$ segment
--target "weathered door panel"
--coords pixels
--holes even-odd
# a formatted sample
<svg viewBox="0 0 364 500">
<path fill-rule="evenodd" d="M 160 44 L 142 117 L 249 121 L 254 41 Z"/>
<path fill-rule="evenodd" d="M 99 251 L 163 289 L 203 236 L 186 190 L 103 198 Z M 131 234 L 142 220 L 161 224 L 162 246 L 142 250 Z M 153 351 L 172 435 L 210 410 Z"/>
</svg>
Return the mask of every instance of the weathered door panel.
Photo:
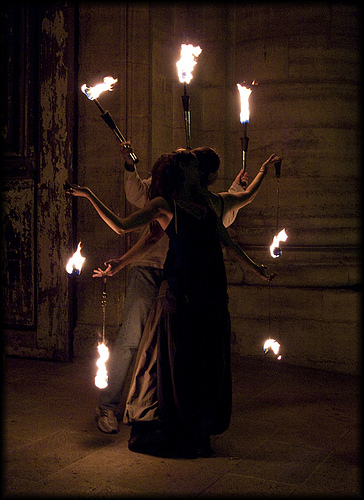
<svg viewBox="0 0 364 500">
<path fill-rule="evenodd" d="M 3 170 L 3 244 L 2 248 L 3 274 L 3 312 L 5 336 L 5 349 L 8 354 L 66 361 L 72 357 L 72 285 L 64 268 L 64 263 L 73 246 L 72 210 L 71 201 L 65 197 L 63 188 L 64 180 L 72 178 L 74 169 L 75 85 L 75 47 L 74 42 L 75 8 L 66 4 L 58 4 L 48 7 L 44 5 L 7 6 L 5 16 L 5 69 L 7 93 L 7 100 L 4 104 L 3 129 L 4 133 Z"/>
</svg>

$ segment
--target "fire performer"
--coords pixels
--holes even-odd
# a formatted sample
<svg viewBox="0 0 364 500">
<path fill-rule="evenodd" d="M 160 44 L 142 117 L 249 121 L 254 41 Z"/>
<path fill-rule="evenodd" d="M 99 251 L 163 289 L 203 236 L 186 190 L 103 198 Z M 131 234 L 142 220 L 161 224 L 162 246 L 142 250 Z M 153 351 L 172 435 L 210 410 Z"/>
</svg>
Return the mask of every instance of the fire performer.
<svg viewBox="0 0 364 500">
<path fill-rule="evenodd" d="M 128 286 L 126 291 L 122 324 L 108 362 L 108 370 L 109 380 L 108 387 L 101 391 L 99 405 L 96 410 L 96 421 L 100 430 L 107 433 L 118 432 L 118 421 L 115 415 L 115 411 L 119 405 L 127 374 L 135 353 L 138 347 L 149 312 L 156 299 L 162 279 L 162 271 L 168 247 L 168 239 L 166 235 L 156 242 L 154 234 L 150 234 L 150 239 L 145 254 L 132 261 L 128 274 Z M 121 143 L 121 152 L 125 162 L 124 183 L 126 195 L 129 202 L 139 208 L 143 208 L 148 199 L 148 194 L 151 178 L 142 180 L 139 176 L 136 167 L 132 161 L 133 150 L 129 142 Z M 215 151 L 210 148 L 195 148 L 195 152 L 205 173 L 206 181 L 206 186 L 216 181 L 220 164 L 220 160 Z M 218 211 L 222 216 L 225 227 L 231 225 L 235 220 L 238 210 L 227 203 L 223 210 L 221 203 L 224 192 L 220 195 L 212 194 Z M 229 193 L 241 193 L 248 183 L 248 175 L 241 170 L 229 189 Z M 113 259 L 107 262 L 115 269 L 121 264 L 118 259 Z M 148 231 L 147 227 L 142 230 L 141 236 L 145 235 Z"/>
<path fill-rule="evenodd" d="M 268 280 L 273 277 L 267 274 L 265 266 L 256 265 L 231 239 L 214 210 L 209 199 L 200 188 L 201 174 L 195 154 L 182 152 L 162 156 L 154 169 L 154 181 L 163 189 L 163 197 L 158 196 L 150 201 L 144 209 L 124 219 L 117 217 L 87 188 L 71 185 L 72 194 L 88 198 L 105 222 L 118 233 L 128 232 L 157 220 L 170 237 L 170 246 L 164 270 L 167 281 L 166 301 L 163 309 L 164 321 L 160 322 L 160 344 L 158 362 L 158 385 L 158 401 L 165 432 L 173 440 L 177 435 L 183 439 L 177 444 L 185 446 L 185 456 L 196 456 L 200 448 L 209 449 L 209 435 L 224 432 L 229 424 L 231 395 L 229 361 L 229 319 L 227 307 L 226 277 L 219 239 L 241 263 L 247 264 L 260 276 Z M 172 321 L 170 331 L 162 329 L 166 322 Z M 169 350 L 171 346 L 179 346 L 174 353 Z M 191 337 L 185 338 L 186 332 L 191 332 Z M 170 365 L 173 372 L 168 372 Z"/>
<path fill-rule="evenodd" d="M 115 413 L 120 401 L 128 371 L 138 347 L 149 313 L 157 297 L 162 279 L 162 271 L 168 248 L 168 238 L 166 234 L 157 242 L 154 235 L 150 234 L 150 239 L 145 253 L 132 262 L 128 272 L 128 285 L 126 291 L 122 323 L 108 362 L 108 386 L 100 392 L 99 404 L 96 410 L 96 421 L 100 430 L 106 433 L 114 433 L 118 431 L 118 422 Z M 151 178 L 141 180 L 132 158 L 133 149 L 128 141 L 121 144 L 121 152 L 125 162 L 124 183 L 127 200 L 133 205 L 140 209 L 144 207 L 149 198 L 148 194 Z M 197 148 L 198 156 L 206 174 L 206 183 L 211 183 L 207 179 L 211 173 L 211 181 L 215 181 L 220 163 L 218 156 L 209 148 Z M 248 174 L 244 174 L 240 171 L 229 189 L 230 193 L 242 192 L 244 187 L 248 182 Z M 234 210 L 224 210 L 223 221 L 226 227 L 233 223 L 239 210 Z M 120 264 L 118 259 L 113 259 L 109 264 L 115 268 Z M 141 237 L 148 233 L 149 228 L 145 227 L 141 233 Z"/>
</svg>

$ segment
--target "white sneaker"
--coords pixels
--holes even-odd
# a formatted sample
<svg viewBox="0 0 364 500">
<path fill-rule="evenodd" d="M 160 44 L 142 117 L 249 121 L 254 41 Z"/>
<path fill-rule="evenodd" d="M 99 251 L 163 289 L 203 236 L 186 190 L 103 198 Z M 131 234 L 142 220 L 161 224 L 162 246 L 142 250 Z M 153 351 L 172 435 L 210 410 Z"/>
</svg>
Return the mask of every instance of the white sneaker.
<svg viewBox="0 0 364 500">
<path fill-rule="evenodd" d="M 103 432 L 108 433 L 118 433 L 118 423 L 117 419 L 114 414 L 113 410 L 109 409 L 104 409 L 97 407 L 96 410 L 96 414 L 95 418 L 99 429 Z"/>
</svg>

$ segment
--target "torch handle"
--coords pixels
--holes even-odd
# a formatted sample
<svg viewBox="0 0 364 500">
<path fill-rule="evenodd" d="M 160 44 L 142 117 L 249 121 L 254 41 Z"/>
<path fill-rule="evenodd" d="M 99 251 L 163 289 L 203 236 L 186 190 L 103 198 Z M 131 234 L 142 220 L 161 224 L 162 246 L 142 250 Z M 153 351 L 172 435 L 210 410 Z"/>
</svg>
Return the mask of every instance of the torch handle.
<svg viewBox="0 0 364 500">
<path fill-rule="evenodd" d="M 186 94 L 186 83 L 185 85 L 185 93 L 182 97 L 182 100 L 184 112 L 185 127 L 186 141 L 186 145 L 187 149 L 191 149 L 190 147 L 191 125 L 190 108 L 190 96 Z"/>
<path fill-rule="evenodd" d="M 281 165 L 282 160 L 280 160 L 274 164 L 276 173 L 276 177 L 278 178 L 280 177 Z"/>
<path fill-rule="evenodd" d="M 101 117 L 104 121 L 111 129 L 114 133 L 120 143 L 125 142 L 126 140 L 114 122 L 109 112 L 101 109 L 103 112 L 101 116 Z M 130 152 L 129 156 L 135 164 L 139 162 L 139 160 L 135 154 L 136 153 Z M 97 101 L 96 98 L 95 101 Z"/>
<path fill-rule="evenodd" d="M 244 175 L 246 172 L 246 162 L 247 164 L 246 158 L 247 156 L 245 151 L 242 151 L 242 170 Z"/>
<path fill-rule="evenodd" d="M 246 171 L 246 164 L 247 154 L 249 139 L 245 134 L 242 138 L 241 136 L 242 154 L 242 165 L 243 173 L 247 172 Z"/>
<path fill-rule="evenodd" d="M 185 120 L 185 124 L 186 142 L 186 149 L 191 149 L 190 144 L 190 137 L 191 133 L 190 124 L 190 111 L 185 111 L 184 114 Z"/>
</svg>

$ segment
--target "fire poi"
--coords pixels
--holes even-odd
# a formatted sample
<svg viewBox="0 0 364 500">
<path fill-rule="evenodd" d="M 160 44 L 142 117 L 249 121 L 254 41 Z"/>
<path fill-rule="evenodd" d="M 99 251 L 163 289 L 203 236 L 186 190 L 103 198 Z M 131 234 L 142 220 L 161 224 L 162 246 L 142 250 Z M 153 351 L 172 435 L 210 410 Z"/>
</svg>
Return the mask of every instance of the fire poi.
<svg viewBox="0 0 364 500">
<path fill-rule="evenodd" d="M 69 260 L 66 266 L 66 270 L 68 274 L 73 275 L 80 275 L 83 264 L 86 259 L 81 255 L 81 242 L 79 242 L 76 251 Z"/>
<path fill-rule="evenodd" d="M 96 363 L 98 369 L 97 373 L 95 377 L 95 384 L 97 388 L 103 389 L 108 386 L 108 376 L 106 366 L 106 362 L 109 357 L 109 350 L 105 343 L 106 325 L 106 276 L 103 276 L 102 281 L 103 281 L 102 298 L 101 302 L 103 313 L 102 330 L 102 334 L 101 338 L 97 348 L 100 356 Z"/>
<path fill-rule="evenodd" d="M 273 258 L 279 258 L 282 254 L 282 250 L 280 246 L 280 242 L 284 242 L 287 240 L 288 236 L 284 228 L 273 237 L 272 243 L 270 247 L 270 253 Z M 271 351 L 275 354 L 278 360 L 282 359 L 282 355 L 279 355 L 280 344 L 276 339 L 268 338 L 265 342 L 263 348 L 265 354 Z M 277 213 L 276 226 L 278 232 L 279 222 L 279 182 L 281 167 L 282 160 L 280 160 L 274 164 L 276 173 L 277 183 Z M 270 283 L 269 286 L 269 335 L 271 330 L 270 325 L 271 322 L 270 317 L 271 298 L 270 295 Z"/>
<path fill-rule="evenodd" d="M 276 355 L 278 360 L 279 360 L 283 357 L 279 354 L 280 347 L 280 343 L 274 339 L 270 338 L 266 340 L 263 346 L 264 353 L 267 354 L 270 350 Z"/>
<path fill-rule="evenodd" d="M 272 243 L 270 247 L 270 253 L 273 258 L 279 258 L 282 254 L 282 250 L 280 246 L 280 242 L 284 242 L 287 240 L 288 236 L 285 230 L 285 228 L 278 232 L 279 224 L 279 213 L 280 203 L 279 194 L 280 196 L 279 187 L 279 182 L 280 176 L 282 159 L 280 161 L 275 163 L 275 167 L 277 182 L 277 211 L 276 224 L 277 234 L 273 238 Z"/>
<path fill-rule="evenodd" d="M 108 386 L 108 377 L 105 363 L 109 357 L 109 350 L 105 342 L 106 320 L 106 275 L 103 278 L 103 286 L 101 303 L 103 312 L 102 330 L 102 334 L 100 337 L 100 341 L 97 348 L 100 356 L 96 363 L 98 370 L 95 379 L 95 384 L 100 390 Z M 83 264 L 86 259 L 81 254 L 81 242 L 79 242 L 76 251 L 69 260 L 66 266 L 66 270 L 70 275 L 75 276 L 80 274 Z"/>
<path fill-rule="evenodd" d="M 284 227 L 278 234 L 274 236 L 273 241 L 270 247 L 270 253 L 273 258 L 277 258 L 281 256 L 282 254 L 282 250 L 280 246 L 280 242 L 284 242 L 287 240 L 288 236 Z"/>
<path fill-rule="evenodd" d="M 108 376 L 106 368 L 106 362 L 109 357 L 109 349 L 104 343 L 100 343 L 97 348 L 100 356 L 95 365 L 99 368 L 95 377 L 95 385 L 100 389 L 105 389 L 108 385 Z"/>
<path fill-rule="evenodd" d="M 184 94 L 182 97 L 184 113 L 186 140 L 186 148 L 190 149 L 191 122 L 190 119 L 190 97 L 187 93 L 187 86 L 193 77 L 192 74 L 193 69 L 197 63 L 196 59 L 203 50 L 198 46 L 196 47 L 191 44 L 187 45 L 182 43 L 181 48 L 181 59 L 176 63 L 179 81 L 184 84 Z"/>
<path fill-rule="evenodd" d="M 105 111 L 98 100 L 98 98 L 102 92 L 109 91 L 113 91 L 113 85 L 119 80 L 109 76 L 103 78 L 103 83 L 98 84 L 93 87 L 88 87 L 86 84 L 82 85 L 81 90 L 86 96 L 90 100 L 94 102 L 97 106 L 101 112 L 101 117 L 104 121 L 111 129 L 119 141 L 120 142 L 125 142 L 126 140 L 114 122 L 109 112 Z M 139 161 L 136 155 L 132 151 L 129 156 L 135 164 Z"/>
</svg>

